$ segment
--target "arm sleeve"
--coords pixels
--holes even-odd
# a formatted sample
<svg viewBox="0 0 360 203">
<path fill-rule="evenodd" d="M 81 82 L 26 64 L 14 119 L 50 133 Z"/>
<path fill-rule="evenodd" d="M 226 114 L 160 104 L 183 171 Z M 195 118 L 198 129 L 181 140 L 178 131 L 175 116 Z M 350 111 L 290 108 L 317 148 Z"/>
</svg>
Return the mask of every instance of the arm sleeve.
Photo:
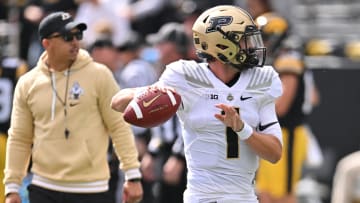
<svg viewBox="0 0 360 203">
<path fill-rule="evenodd" d="M 30 84 L 25 84 L 21 77 L 15 89 L 12 112 L 11 117 L 11 124 L 10 128 L 8 132 L 8 136 L 6 152 L 6 159 L 4 183 L 6 186 L 5 193 L 16 192 L 10 188 L 15 188 L 13 184 L 21 185 L 22 180 L 26 175 L 30 160 L 33 138 L 33 121 L 31 111 L 30 111 L 26 102 L 26 96 L 27 91 L 26 86 L 30 86 Z"/>
<path fill-rule="evenodd" d="M 165 70 L 164 70 L 159 79 L 158 83 L 162 85 L 169 86 L 174 88 L 182 95 L 186 93 L 188 86 L 184 79 L 184 72 L 182 66 L 184 65 L 182 60 L 177 61 L 173 62 L 166 66 Z"/>
<path fill-rule="evenodd" d="M 125 179 L 137 178 L 141 176 L 139 172 L 133 172 L 139 169 L 140 164 L 138 158 L 138 153 L 135 144 L 135 140 L 130 125 L 124 121 L 122 113 L 114 111 L 110 108 L 111 98 L 119 91 L 119 87 L 116 82 L 112 74 L 109 69 L 105 68 L 104 69 L 101 80 L 98 84 L 100 84 L 99 93 L 99 107 L 105 124 L 109 132 L 112 139 L 115 151 L 121 163 L 120 168 L 125 171 Z M 132 171 L 129 173 L 133 175 L 128 175 L 126 171 Z"/>
<path fill-rule="evenodd" d="M 269 134 L 271 134 L 277 137 L 280 141 L 282 144 L 282 134 L 280 124 L 279 125 L 275 107 L 275 100 L 282 95 L 282 84 L 280 79 L 277 73 L 274 70 L 273 75 L 272 82 L 270 88 L 265 92 L 264 96 L 260 102 L 260 112 L 259 110 L 260 118 L 260 122 L 262 125 L 267 124 L 274 122 L 277 122 L 276 124 L 272 125 L 264 130 L 262 133 Z"/>
<path fill-rule="evenodd" d="M 274 124 L 262 131 L 261 132 L 266 134 L 270 134 L 273 135 L 279 139 L 280 143 L 284 143 L 282 141 L 282 135 L 281 128 L 276 115 L 275 107 L 275 103 L 270 101 L 267 102 L 269 103 L 264 103 L 261 108 L 260 111 L 260 116 L 261 114 L 260 120 L 261 118 L 260 124 L 264 125 L 269 124 L 274 122 L 278 122 Z M 260 131 L 260 129 L 257 129 L 257 131 Z"/>
</svg>

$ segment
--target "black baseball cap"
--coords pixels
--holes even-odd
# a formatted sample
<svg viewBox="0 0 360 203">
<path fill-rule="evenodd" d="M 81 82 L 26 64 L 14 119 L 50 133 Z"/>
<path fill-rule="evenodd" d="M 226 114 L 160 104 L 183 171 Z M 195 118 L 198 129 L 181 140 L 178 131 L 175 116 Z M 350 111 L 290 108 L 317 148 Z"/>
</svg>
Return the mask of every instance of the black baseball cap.
<svg viewBox="0 0 360 203">
<path fill-rule="evenodd" d="M 38 32 L 39 36 L 41 40 L 48 37 L 55 32 L 64 33 L 68 32 L 75 28 L 77 28 L 81 31 L 83 31 L 87 29 L 87 25 L 85 23 L 81 23 L 75 22 L 74 21 L 72 17 L 69 13 L 60 11 L 61 12 L 56 12 L 52 13 L 47 16 L 40 22 Z"/>
</svg>

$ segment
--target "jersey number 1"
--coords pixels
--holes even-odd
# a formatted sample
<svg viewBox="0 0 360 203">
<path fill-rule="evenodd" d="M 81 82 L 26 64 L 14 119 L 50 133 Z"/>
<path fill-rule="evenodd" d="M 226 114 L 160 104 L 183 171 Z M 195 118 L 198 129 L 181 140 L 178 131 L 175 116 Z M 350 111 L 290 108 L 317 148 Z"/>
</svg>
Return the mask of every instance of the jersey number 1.
<svg viewBox="0 0 360 203">
<path fill-rule="evenodd" d="M 227 158 L 239 158 L 239 139 L 237 133 L 230 127 L 226 127 L 226 133 L 227 151 Z M 238 114 L 239 112 L 239 108 L 235 108 L 237 112 Z M 223 114 L 224 114 L 223 110 L 222 113 Z"/>
</svg>

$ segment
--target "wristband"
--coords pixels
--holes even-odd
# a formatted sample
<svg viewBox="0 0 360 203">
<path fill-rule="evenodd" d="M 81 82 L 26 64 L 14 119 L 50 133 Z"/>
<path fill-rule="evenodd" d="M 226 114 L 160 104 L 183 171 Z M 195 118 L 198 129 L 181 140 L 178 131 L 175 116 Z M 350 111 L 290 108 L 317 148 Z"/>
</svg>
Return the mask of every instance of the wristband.
<svg viewBox="0 0 360 203">
<path fill-rule="evenodd" d="M 240 139 L 241 140 L 245 140 L 249 138 L 252 134 L 253 132 L 253 128 L 245 122 L 243 122 L 244 125 L 242 129 L 238 132 L 236 132 Z"/>
<path fill-rule="evenodd" d="M 5 194 L 6 196 L 11 193 L 19 193 L 20 189 L 21 186 L 19 184 L 13 183 L 6 183 L 5 186 Z"/>
<path fill-rule="evenodd" d="M 137 179 L 142 177 L 141 174 L 140 169 L 136 168 L 132 169 L 130 169 L 124 172 L 125 174 L 125 179 L 126 181 L 132 179 Z"/>
</svg>

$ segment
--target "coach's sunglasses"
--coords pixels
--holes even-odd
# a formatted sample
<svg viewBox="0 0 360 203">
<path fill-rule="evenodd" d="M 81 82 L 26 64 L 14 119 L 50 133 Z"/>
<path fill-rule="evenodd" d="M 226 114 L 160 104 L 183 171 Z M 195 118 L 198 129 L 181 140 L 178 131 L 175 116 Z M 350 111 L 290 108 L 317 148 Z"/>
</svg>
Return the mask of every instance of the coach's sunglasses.
<svg viewBox="0 0 360 203">
<path fill-rule="evenodd" d="M 74 33 L 73 32 L 69 32 L 60 34 L 58 34 L 51 36 L 47 37 L 50 39 L 51 38 L 55 38 L 59 37 L 63 38 L 64 41 L 68 42 L 73 41 L 74 37 L 78 40 L 82 40 L 83 38 L 83 32 L 79 31 Z"/>
</svg>

